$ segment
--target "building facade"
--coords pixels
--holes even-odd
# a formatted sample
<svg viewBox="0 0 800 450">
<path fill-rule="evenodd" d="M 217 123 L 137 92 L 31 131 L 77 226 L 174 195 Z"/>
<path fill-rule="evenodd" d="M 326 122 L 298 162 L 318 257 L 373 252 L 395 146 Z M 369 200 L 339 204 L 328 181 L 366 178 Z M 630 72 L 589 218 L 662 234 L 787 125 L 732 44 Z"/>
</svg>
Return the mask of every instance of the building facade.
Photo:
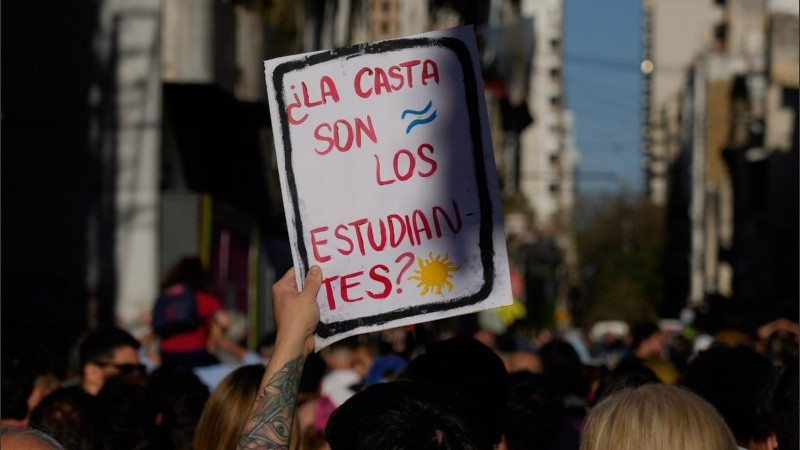
<svg viewBox="0 0 800 450">
<path fill-rule="evenodd" d="M 729 0 L 718 3 L 720 22 L 710 25 L 715 40 L 693 58 L 679 91 L 655 111 L 661 118 L 660 125 L 667 162 L 668 221 L 667 270 L 668 301 L 674 311 L 687 304 L 698 307 L 716 306 L 727 322 L 750 328 L 780 316 L 797 316 L 798 182 L 798 7 L 794 4 L 756 0 Z"/>
</svg>

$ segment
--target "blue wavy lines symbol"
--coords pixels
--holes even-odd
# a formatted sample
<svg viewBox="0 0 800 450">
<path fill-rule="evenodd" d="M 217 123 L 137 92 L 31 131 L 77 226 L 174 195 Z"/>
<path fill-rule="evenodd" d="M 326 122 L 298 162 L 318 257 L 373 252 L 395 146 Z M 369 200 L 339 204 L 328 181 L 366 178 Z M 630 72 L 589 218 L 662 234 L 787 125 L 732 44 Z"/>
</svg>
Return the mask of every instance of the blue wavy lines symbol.
<svg viewBox="0 0 800 450">
<path fill-rule="evenodd" d="M 432 101 L 429 101 L 425 107 L 421 110 L 417 110 L 409 109 L 404 110 L 401 115 L 401 120 L 406 118 L 406 115 L 411 115 L 417 117 L 409 123 L 406 129 L 406 134 L 409 134 L 412 129 L 418 125 L 426 124 L 431 122 L 436 119 L 437 115 L 437 111 L 433 111 L 431 114 L 426 117 L 423 116 L 428 113 L 432 106 Z"/>
</svg>

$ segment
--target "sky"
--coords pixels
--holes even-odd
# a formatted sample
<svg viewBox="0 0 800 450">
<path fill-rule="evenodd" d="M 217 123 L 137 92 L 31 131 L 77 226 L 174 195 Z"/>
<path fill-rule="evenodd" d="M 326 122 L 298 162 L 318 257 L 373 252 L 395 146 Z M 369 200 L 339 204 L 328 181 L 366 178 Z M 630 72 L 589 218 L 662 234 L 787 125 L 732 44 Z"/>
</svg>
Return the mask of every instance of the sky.
<svg viewBox="0 0 800 450">
<path fill-rule="evenodd" d="M 564 0 L 564 68 L 565 94 L 567 106 L 575 116 L 574 132 L 580 159 L 576 180 L 578 194 L 629 192 L 641 192 L 643 188 L 643 173 L 640 145 L 642 76 L 639 69 L 642 53 L 642 0 Z"/>
</svg>

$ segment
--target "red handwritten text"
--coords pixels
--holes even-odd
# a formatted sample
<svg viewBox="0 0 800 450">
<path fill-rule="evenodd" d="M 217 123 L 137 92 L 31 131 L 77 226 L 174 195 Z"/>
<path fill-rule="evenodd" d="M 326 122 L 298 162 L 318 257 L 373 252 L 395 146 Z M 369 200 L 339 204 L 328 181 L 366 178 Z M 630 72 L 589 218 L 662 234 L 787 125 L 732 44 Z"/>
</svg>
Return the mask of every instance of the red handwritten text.
<svg viewBox="0 0 800 450">
<path fill-rule="evenodd" d="M 350 150 L 354 142 L 357 148 L 362 148 L 362 140 L 364 136 L 370 139 L 373 143 L 377 143 L 377 137 L 371 116 L 367 115 L 366 121 L 358 117 L 352 122 L 342 119 L 337 120 L 332 124 L 325 122 L 318 125 L 314 131 L 314 135 L 318 142 L 325 143 L 324 148 L 315 147 L 315 152 L 321 155 L 325 155 L 331 152 L 334 147 L 341 152 L 346 152 Z"/>
<path fill-rule="evenodd" d="M 331 78 L 327 76 L 322 76 L 319 81 L 319 95 L 316 100 L 312 100 L 312 96 L 309 92 L 309 87 L 305 82 L 301 82 L 302 102 L 297 92 L 293 92 L 294 101 L 286 106 L 286 114 L 289 122 L 294 125 L 303 124 L 308 117 L 307 113 L 301 115 L 295 110 L 304 106 L 307 108 L 313 108 L 327 103 L 329 98 L 335 103 L 339 103 L 340 97 L 336 86 Z M 295 90 L 296 86 L 291 84 L 290 89 Z"/>
<path fill-rule="evenodd" d="M 423 61 L 417 60 L 411 60 L 391 66 L 387 69 L 379 67 L 363 67 L 356 74 L 354 81 L 354 90 L 358 96 L 365 99 L 375 95 L 399 91 L 405 87 L 414 88 L 414 73 L 416 72 L 422 85 L 427 85 L 430 79 L 439 84 L 438 67 L 434 60 L 427 59 Z"/>
<path fill-rule="evenodd" d="M 365 275 L 365 271 L 358 271 L 344 275 L 339 275 L 326 278 L 323 281 L 324 290 L 330 310 L 336 310 L 336 299 L 338 298 L 347 303 L 357 302 L 365 299 L 365 296 L 371 299 L 378 300 L 387 298 L 391 292 L 392 286 L 392 281 L 386 276 L 389 272 L 389 268 L 381 263 L 372 267 L 366 275 L 366 280 L 364 280 Z M 364 286 L 364 281 L 369 282 L 371 286 Z"/>
<path fill-rule="evenodd" d="M 434 174 L 438 166 L 437 162 L 425 153 L 433 154 L 434 150 L 433 146 L 424 142 L 417 149 L 417 156 L 416 158 L 412 152 L 406 149 L 401 149 L 396 152 L 392 160 L 392 165 L 393 173 L 388 177 L 382 175 L 381 162 L 378 155 L 374 155 L 376 163 L 376 181 L 380 186 L 392 184 L 396 181 L 406 181 L 414 175 L 415 169 L 418 176 L 425 178 L 429 177 Z M 426 167 L 417 169 L 417 158 L 427 165 Z"/>
<path fill-rule="evenodd" d="M 377 219 L 362 218 L 333 226 L 321 226 L 310 230 L 310 241 L 314 257 L 318 263 L 328 262 L 337 253 L 344 256 L 357 252 L 361 255 L 366 255 L 367 251 L 374 252 L 381 252 L 389 248 L 396 248 L 404 244 L 415 246 L 442 237 L 446 234 L 457 235 L 463 227 L 462 215 L 457 201 L 452 199 L 452 210 L 448 211 L 442 206 L 436 205 L 427 210 L 416 209 L 408 214 L 393 214 Z"/>
</svg>

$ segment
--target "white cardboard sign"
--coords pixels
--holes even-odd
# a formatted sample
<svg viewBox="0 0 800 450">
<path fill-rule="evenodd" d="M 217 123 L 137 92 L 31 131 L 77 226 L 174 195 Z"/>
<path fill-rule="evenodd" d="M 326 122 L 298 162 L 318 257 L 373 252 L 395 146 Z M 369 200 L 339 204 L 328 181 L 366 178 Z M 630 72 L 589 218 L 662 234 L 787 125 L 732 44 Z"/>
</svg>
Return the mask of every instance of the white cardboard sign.
<svg viewBox="0 0 800 450">
<path fill-rule="evenodd" d="M 511 288 L 498 188 L 474 31 L 469 26 L 338 49 L 279 58 L 265 62 L 267 90 L 287 221 L 299 286 L 311 265 L 322 267 L 324 282 L 317 298 L 321 314 L 315 342 L 318 350 L 347 336 L 458 315 L 511 304 Z"/>
</svg>

